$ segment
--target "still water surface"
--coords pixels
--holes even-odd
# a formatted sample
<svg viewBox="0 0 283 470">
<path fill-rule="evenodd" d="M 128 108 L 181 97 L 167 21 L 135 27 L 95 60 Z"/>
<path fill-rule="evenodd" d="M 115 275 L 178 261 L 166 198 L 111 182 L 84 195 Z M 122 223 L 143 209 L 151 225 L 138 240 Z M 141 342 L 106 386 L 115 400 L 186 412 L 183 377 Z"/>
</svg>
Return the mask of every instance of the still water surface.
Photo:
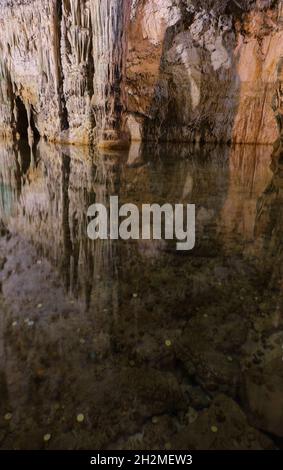
<svg viewBox="0 0 283 470">
<path fill-rule="evenodd" d="M 272 146 L 229 146 L 149 145 L 142 149 L 134 144 L 129 153 L 100 153 L 83 148 L 57 146 L 41 141 L 32 153 L 26 144 L 0 144 L 0 278 L 1 284 L 0 381 L 1 403 L 0 444 L 2 448 L 177 448 L 269 448 L 283 434 L 280 391 L 283 381 L 276 376 L 282 369 L 283 328 L 282 323 L 282 227 L 283 223 L 282 204 L 283 174 L 279 162 L 271 164 Z M 197 241 L 194 251 L 178 253 L 170 243 L 159 241 L 92 241 L 87 238 L 87 208 L 94 202 L 107 203 L 110 195 L 118 195 L 121 203 L 193 203 L 197 209 Z M 266 368 L 271 368 L 275 375 L 268 379 L 277 383 L 274 394 L 266 382 Z M 51 439 L 45 444 L 43 436 L 51 433 Z M 219 407 L 226 416 L 218 417 Z M 76 420 L 83 413 L 83 422 Z"/>
</svg>

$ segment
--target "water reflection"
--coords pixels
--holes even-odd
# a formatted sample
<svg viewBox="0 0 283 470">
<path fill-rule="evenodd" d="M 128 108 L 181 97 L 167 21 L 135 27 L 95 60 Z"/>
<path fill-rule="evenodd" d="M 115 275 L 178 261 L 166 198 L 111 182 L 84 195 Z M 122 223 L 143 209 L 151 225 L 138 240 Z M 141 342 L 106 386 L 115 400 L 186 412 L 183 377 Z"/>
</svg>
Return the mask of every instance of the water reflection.
<svg viewBox="0 0 283 470">
<path fill-rule="evenodd" d="M 117 275 L 118 244 L 110 241 L 92 242 L 86 238 L 87 209 L 94 201 L 108 205 L 109 195 L 119 195 L 121 203 L 128 202 L 139 204 L 151 202 L 163 203 L 168 202 L 195 202 L 200 204 L 199 218 L 201 231 L 210 219 L 220 211 L 226 193 L 229 148 L 208 148 L 204 149 L 167 147 L 158 149 L 149 147 L 142 149 L 134 143 L 129 154 L 96 154 L 84 148 L 53 146 L 41 140 L 35 158 L 36 164 L 31 160 L 28 148 L 11 145 L 1 145 L 1 218 L 13 233 L 19 233 L 39 249 L 40 255 L 47 257 L 60 269 L 66 287 L 79 296 L 84 292 L 88 305 L 91 297 L 92 283 L 105 274 Z M 142 242 L 138 244 L 141 253 L 160 253 L 160 243 Z M 180 150 L 184 152 L 180 159 Z"/>
<path fill-rule="evenodd" d="M 271 168 L 272 172 L 272 179 L 266 185 L 257 202 L 257 210 L 255 224 L 255 238 L 262 247 L 261 255 L 262 261 L 266 267 L 271 272 L 270 287 L 278 285 L 282 285 L 282 259 L 283 249 L 282 245 L 283 211 L 282 207 L 283 197 L 283 150 L 281 142 L 277 142 L 274 149 L 272 156 Z"/>
<path fill-rule="evenodd" d="M 50 426 L 55 437 L 50 446 L 55 448 L 118 447 L 162 448 L 169 442 L 176 447 L 209 447 L 205 440 L 192 444 L 192 434 L 203 432 L 194 427 L 191 414 L 195 412 L 205 421 L 206 413 L 213 413 L 214 400 L 220 400 L 229 413 L 236 409 L 236 421 L 244 430 L 239 437 L 231 420 L 225 424 L 218 447 L 249 448 L 249 425 L 244 423 L 237 402 L 245 409 L 249 407 L 250 389 L 246 389 L 245 374 L 269 360 L 265 349 L 271 333 L 281 331 L 281 253 L 280 230 L 282 226 L 280 158 L 270 169 L 272 147 L 222 146 L 133 145 L 129 153 L 101 153 L 81 147 L 62 147 L 40 141 L 33 156 L 20 144 L 0 144 L 0 217 L 4 235 L 0 243 L 1 278 L 5 313 L 3 368 L 0 372 L 0 387 L 7 389 L 7 398 L 2 409 L 14 408 L 18 430 L 3 434 L 3 446 L 42 448 L 41 434 Z M 92 241 L 87 238 L 87 209 L 94 201 L 108 205 L 109 195 L 118 195 L 121 203 L 194 203 L 197 207 L 197 246 L 191 253 L 177 253 L 170 243 L 145 241 Z M 75 413 L 81 411 L 88 417 L 85 428 L 76 429 Z M 266 448 L 273 444 L 256 434 L 252 448 Z M 273 424 L 251 420 L 252 425 L 272 433 Z M 282 357 L 279 342 L 271 354 Z M 268 281 L 272 270 L 272 286 Z"/>
</svg>

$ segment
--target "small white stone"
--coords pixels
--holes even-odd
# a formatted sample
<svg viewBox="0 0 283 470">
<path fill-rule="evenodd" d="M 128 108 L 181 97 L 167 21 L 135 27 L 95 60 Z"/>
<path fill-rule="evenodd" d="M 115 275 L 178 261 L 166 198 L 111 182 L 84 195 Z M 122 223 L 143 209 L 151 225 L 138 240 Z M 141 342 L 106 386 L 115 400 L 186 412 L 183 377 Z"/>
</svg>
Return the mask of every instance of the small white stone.
<svg viewBox="0 0 283 470">
<path fill-rule="evenodd" d="M 77 422 L 82 423 L 84 420 L 85 419 L 84 414 L 78 414 L 77 417 Z"/>
<path fill-rule="evenodd" d="M 10 421 L 12 418 L 12 414 L 10 413 L 6 413 L 4 416 L 4 420 L 6 421 Z"/>
<path fill-rule="evenodd" d="M 216 426 L 211 426 L 211 430 L 213 433 L 217 433 L 218 431 L 218 427 Z"/>
</svg>

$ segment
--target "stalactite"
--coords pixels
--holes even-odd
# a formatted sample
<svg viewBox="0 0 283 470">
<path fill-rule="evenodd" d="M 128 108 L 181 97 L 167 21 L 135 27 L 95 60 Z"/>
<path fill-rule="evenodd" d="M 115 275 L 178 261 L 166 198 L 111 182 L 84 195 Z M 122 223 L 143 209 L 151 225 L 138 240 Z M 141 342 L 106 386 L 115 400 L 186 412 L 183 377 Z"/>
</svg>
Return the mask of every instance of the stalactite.
<svg viewBox="0 0 283 470">
<path fill-rule="evenodd" d="M 61 131 L 67 130 L 69 126 L 68 121 L 68 116 L 65 99 L 63 87 L 63 82 L 64 78 L 61 60 L 61 32 L 62 10 L 62 4 L 61 0 L 52 0 L 51 6 L 53 39 L 52 38 L 53 50 L 53 57 L 55 62 L 54 67 L 57 93 L 61 127 Z"/>
<path fill-rule="evenodd" d="M 91 2 L 91 8 L 93 31 L 93 54 L 95 67 L 94 84 L 94 96 L 93 101 L 96 124 L 97 124 L 98 142 L 101 146 L 121 145 L 127 143 L 127 137 L 125 133 L 125 112 L 126 106 L 125 81 L 125 68 L 127 52 L 127 26 L 130 16 L 131 0 L 99 0 Z"/>
<path fill-rule="evenodd" d="M 277 132 L 270 104 L 275 82 L 275 65 L 282 54 L 283 1 L 279 0 L 267 2 L 249 1 L 245 13 L 237 13 L 238 30 L 235 29 L 234 13 L 221 14 L 221 1 L 211 3 L 211 8 L 195 6 L 199 2 L 191 2 L 168 0 L 0 0 L 0 71 L 2 78 L 0 85 L 0 134 L 12 134 L 15 121 L 13 110 L 15 99 L 18 95 L 26 106 L 33 106 L 37 119 L 37 126 L 41 135 L 55 141 L 87 144 L 96 142 L 101 146 L 121 146 L 128 143 L 128 128 L 133 138 L 169 140 L 203 140 L 270 143 L 274 140 Z M 130 48 L 128 58 L 128 32 Z M 249 120 L 249 114 L 257 117 Z"/>
</svg>

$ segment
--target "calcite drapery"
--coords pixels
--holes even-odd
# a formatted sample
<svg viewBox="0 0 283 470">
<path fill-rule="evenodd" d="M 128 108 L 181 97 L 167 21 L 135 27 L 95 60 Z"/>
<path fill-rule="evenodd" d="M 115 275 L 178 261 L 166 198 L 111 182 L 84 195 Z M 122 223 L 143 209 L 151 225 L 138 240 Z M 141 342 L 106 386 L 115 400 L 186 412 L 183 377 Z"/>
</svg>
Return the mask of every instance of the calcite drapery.
<svg viewBox="0 0 283 470">
<path fill-rule="evenodd" d="M 95 74 L 94 72 L 94 86 L 93 103 L 96 122 L 99 135 L 99 141 L 101 146 L 108 146 L 110 142 L 115 145 L 120 145 L 127 142 L 127 137 L 125 133 L 125 105 L 126 101 L 125 84 L 125 70 L 127 51 L 127 26 L 130 16 L 130 12 L 131 0 L 99 0 L 92 3 L 93 45 Z"/>
<path fill-rule="evenodd" d="M 11 134 L 17 118 L 14 112 L 16 97 L 20 97 L 26 108 L 32 108 L 37 127 L 41 135 L 53 140 L 74 143 L 90 143 L 94 141 L 99 144 L 120 146 L 128 142 L 125 126 L 124 112 L 126 107 L 125 80 L 125 69 L 127 45 L 127 24 L 129 19 L 131 0 L 16 0 L 11 2 L 5 0 L 1 6 L 0 59 L 1 82 L 0 101 L 0 130 L 2 134 Z"/>
<path fill-rule="evenodd" d="M 277 82 L 276 67 L 283 54 L 283 0 L 194 1 L 182 0 L 2 0 L 0 7 L 0 134 L 10 135 L 18 128 L 17 121 L 22 118 L 16 111 L 15 100 L 19 98 L 41 136 L 61 142 L 86 144 L 93 143 L 103 146 L 122 146 L 128 143 L 128 134 L 134 140 L 210 141 L 248 143 L 273 143 L 278 135 L 272 107 L 272 99 Z"/>
</svg>

